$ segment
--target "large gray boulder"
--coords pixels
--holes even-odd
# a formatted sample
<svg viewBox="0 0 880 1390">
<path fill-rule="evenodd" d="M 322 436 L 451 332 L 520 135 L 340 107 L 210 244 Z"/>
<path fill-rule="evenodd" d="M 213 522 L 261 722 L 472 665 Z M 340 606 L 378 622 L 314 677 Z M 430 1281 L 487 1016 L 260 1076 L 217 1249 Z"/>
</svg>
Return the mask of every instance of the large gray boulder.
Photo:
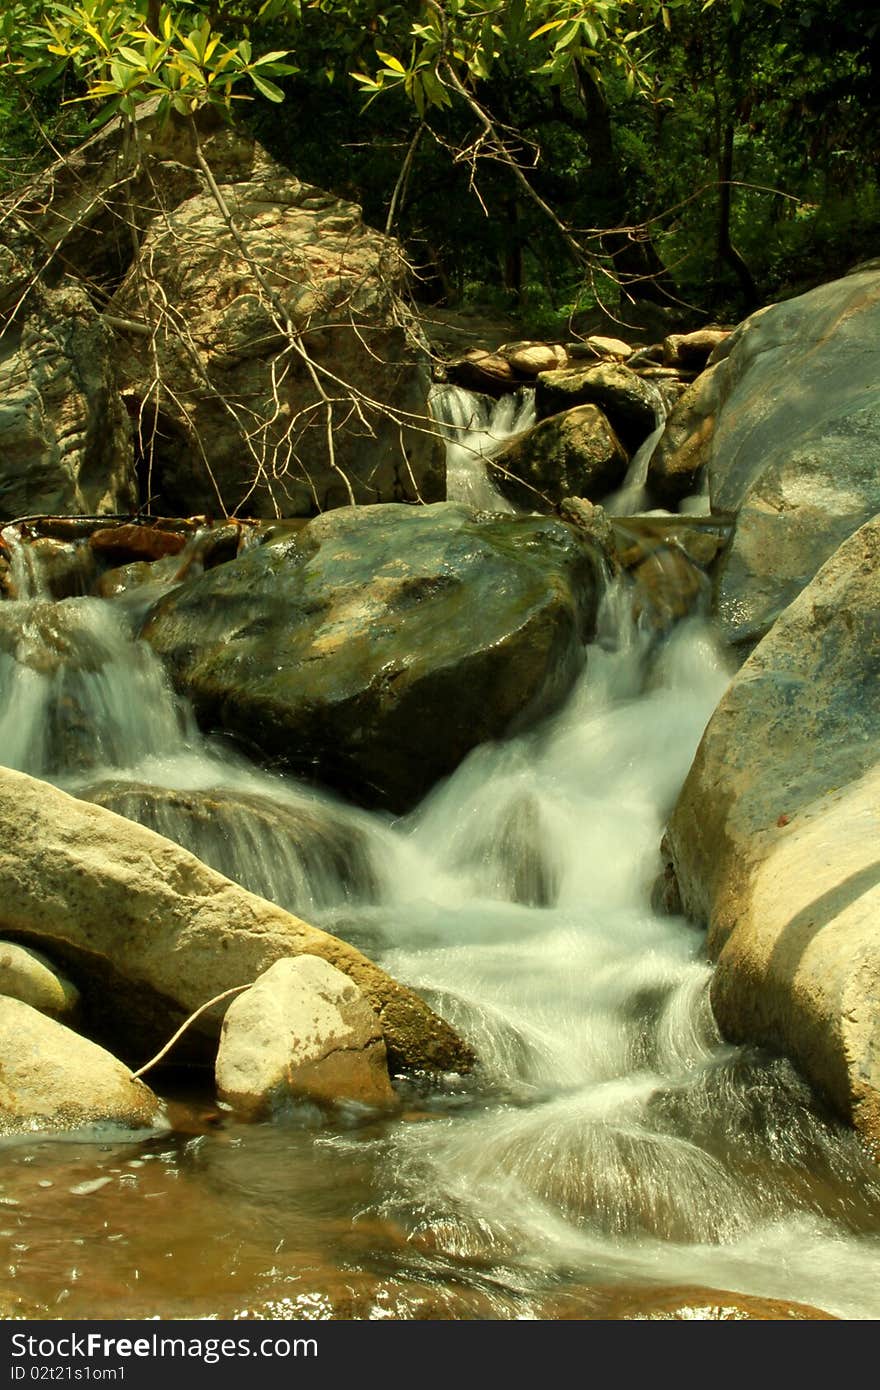
<svg viewBox="0 0 880 1390">
<path fill-rule="evenodd" d="M 215 1067 L 219 1099 L 250 1119 L 260 1118 L 294 1099 L 324 1104 L 351 1102 L 372 1107 L 392 1106 L 396 1099 L 388 1074 L 385 1045 L 378 1017 L 350 978 L 316 956 L 279 960 L 231 1004 L 224 1019 Z"/>
<path fill-rule="evenodd" d="M 319 779 L 366 803 L 401 811 L 411 808 L 439 778 L 450 773 L 473 747 L 537 719 L 562 701 L 583 661 L 583 642 L 592 634 L 601 584 L 598 551 L 556 518 L 484 516 L 461 504 L 419 508 L 387 506 L 337 510 L 314 520 L 297 535 L 251 551 L 179 588 L 158 604 L 144 626 L 144 635 L 167 662 L 177 687 L 191 698 L 202 725 L 235 734 L 269 761 Z"/>
<path fill-rule="evenodd" d="M 717 571 L 715 605 L 724 635 L 733 643 L 751 644 L 760 638 L 845 538 L 880 510 L 880 377 L 877 370 L 877 343 L 880 332 L 880 270 L 868 268 L 751 315 L 717 350 L 710 371 L 683 397 L 652 460 L 648 482 L 663 500 L 674 502 L 686 477 L 707 468 L 712 511 L 736 514 L 735 533 Z"/>
<path fill-rule="evenodd" d="M 786 1053 L 835 1106 L 875 1143 L 880 1140 L 880 721 L 877 695 L 880 665 L 880 515 L 849 537 L 778 620 L 739 672 L 710 721 L 668 827 L 667 842 L 685 911 L 709 927 L 708 950 L 719 961 L 711 990 L 720 1027 L 734 1040 L 763 1042 Z"/>
<path fill-rule="evenodd" d="M 77 1130 L 86 1126 L 111 1125 L 133 1130 L 166 1126 L 162 1104 L 143 1082 L 133 1079 L 127 1068 L 102 1048 L 18 999 L 0 996 L 0 1135 Z"/>
<path fill-rule="evenodd" d="M 183 849 L 146 828 L 24 775 L 4 769 L 0 771 L 0 930 L 73 964 L 84 1002 L 85 1023 L 127 1059 L 142 1065 L 191 1013 L 222 992 L 251 982 L 278 959 L 304 954 L 321 956 L 353 979 L 379 1016 L 392 1067 L 433 1073 L 468 1070 L 474 1061 L 471 1052 L 424 1002 L 343 941 L 313 927 L 231 882 Z M 219 1006 L 201 1016 L 188 1036 L 192 1054 L 212 1057 L 223 1009 Z"/>
<path fill-rule="evenodd" d="M 35 289 L 26 301 L 21 331 L 7 330 L 6 343 L 17 344 L 0 358 L 0 521 L 43 512 L 100 514 L 131 511 L 138 505 L 132 427 L 120 394 L 113 335 L 81 287 L 71 280 L 55 290 Z"/>
</svg>

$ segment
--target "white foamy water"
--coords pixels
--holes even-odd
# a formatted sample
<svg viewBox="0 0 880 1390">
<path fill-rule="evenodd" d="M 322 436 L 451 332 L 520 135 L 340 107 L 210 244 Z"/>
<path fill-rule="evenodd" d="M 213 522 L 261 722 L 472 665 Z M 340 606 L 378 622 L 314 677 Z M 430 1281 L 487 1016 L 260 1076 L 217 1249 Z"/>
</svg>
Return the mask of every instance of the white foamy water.
<svg viewBox="0 0 880 1390">
<path fill-rule="evenodd" d="M 649 906 L 662 830 L 710 714 L 729 679 L 725 658 L 702 619 L 683 621 L 664 642 L 633 622 L 631 595 L 622 582 L 606 595 L 597 639 L 565 708 L 527 736 L 480 748 L 411 815 L 393 824 L 294 781 L 265 773 L 199 732 L 148 647 L 132 638 L 124 606 L 95 600 L 38 598 L 0 605 L 0 759 L 104 801 L 182 841 L 225 872 L 362 945 L 394 975 L 414 985 L 473 1043 L 482 1063 L 479 1075 L 418 1099 L 422 1123 L 389 1122 L 379 1132 L 318 1135 L 312 1149 L 316 1174 L 329 1164 L 360 1173 L 357 1199 L 336 1193 L 333 1223 L 367 1217 L 406 1234 L 400 1269 L 414 1262 L 429 1279 L 529 1291 L 613 1282 L 691 1284 L 801 1300 L 849 1317 L 880 1317 L 880 1182 L 853 1134 L 823 1120 L 806 1088 L 786 1063 L 722 1042 L 712 1019 L 703 933 L 680 919 L 658 916 Z M 277 1231 L 277 1179 L 268 1198 L 250 1159 L 235 1173 L 235 1189 Z"/>
<path fill-rule="evenodd" d="M 514 513 L 517 509 L 493 487 L 487 476 L 484 460 L 500 449 L 506 441 L 525 431 L 535 423 L 534 392 L 525 390 L 513 395 L 506 395 L 495 401 L 451 384 L 444 384 L 433 387 L 430 399 L 430 409 L 435 419 L 441 424 L 446 441 L 447 498 L 485 510 L 507 513 Z"/>
</svg>

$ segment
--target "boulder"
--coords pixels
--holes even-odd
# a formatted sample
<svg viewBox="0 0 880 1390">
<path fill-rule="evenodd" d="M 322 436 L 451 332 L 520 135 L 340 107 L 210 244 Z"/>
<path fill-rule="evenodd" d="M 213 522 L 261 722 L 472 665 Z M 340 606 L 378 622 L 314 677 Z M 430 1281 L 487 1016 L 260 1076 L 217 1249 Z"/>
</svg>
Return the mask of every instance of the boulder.
<svg viewBox="0 0 880 1390">
<path fill-rule="evenodd" d="M 111 1125 L 133 1130 L 166 1127 L 162 1104 L 143 1082 L 134 1080 L 126 1067 L 103 1049 L 18 999 L 0 996 L 0 1135 L 27 1133 L 74 1131 L 85 1127 Z"/>
<path fill-rule="evenodd" d="M 79 1001 L 79 993 L 75 985 L 63 976 L 43 954 L 12 942 L 0 942 L 0 995 L 16 998 L 49 1017 L 62 1018 L 76 1014 Z"/>
<path fill-rule="evenodd" d="M 140 1065 L 201 1005 L 229 988 L 250 983 L 278 958 L 319 955 L 353 978 L 379 1016 L 392 1067 L 431 1073 L 469 1070 L 473 1053 L 415 994 L 393 980 L 352 947 L 240 888 L 186 851 L 148 829 L 20 773 L 4 770 L 0 771 L 0 931 L 41 946 L 57 960 L 74 963 L 86 1019 L 93 1033 L 113 1041 L 114 1050 Z M 218 1008 L 202 1015 L 187 1034 L 191 1054 L 204 1060 L 220 1030 Z"/>
<path fill-rule="evenodd" d="M 709 368 L 686 387 L 666 420 L 664 430 L 652 454 L 648 467 L 647 482 L 651 495 L 662 506 L 674 509 L 683 498 L 697 491 L 703 470 L 709 460 L 711 439 L 718 405 L 716 373 L 721 369 L 717 366 Z"/>
<path fill-rule="evenodd" d="M 660 497 L 659 478 L 674 473 L 706 464 L 712 511 L 736 513 L 735 534 L 717 569 L 715 606 L 725 637 L 746 647 L 756 642 L 847 536 L 880 510 L 880 475 L 877 440 L 880 435 L 880 381 L 877 374 L 877 339 L 880 328 L 880 269 L 857 272 L 751 316 L 714 351 L 716 364 L 688 402 L 690 430 L 685 429 L 684 400 L 669 422 L 670 449 L 661 440 L 648 481 Z"/>
<path fill-rule="evenodd" d="M 585 405 L 545 418 L 487 459 L 487 472 L 491 482 L 503 496 L 525 510 L 544 512 L 570 495 L 596 501 L 622 483 L 628 464 L 627 455 L 603 413 L 596 406 Z"/>
<path fill-rule="evenodd" d="M 104 321 L 91 314 L 109 342 L 115 334 L 116 386 L 103 434 L 88 454 L 89 493 L 97 491 L 100 506 L 31 483 L 26 506 L 10 500 L 7 515 L 39 510 L 135 510 L 100 500 L 111 488 L 100 452 L 109 453 L 117 418 L 135 425 L 137 469 L 150 511 L 170 514 L 246 512 L 255 516 L 308 514 L 339 503 L 440 498 L 444 492 L 443 449 L 427 422 L 428 358 L 419 330 L 400 297 L 407 270 L 395 241 L 364 226 L 359 207 L 299 181 L 239 128 L 220 125 L 210 112 L 193 119 L 158 117 L 158 97 L 138 106 L 134 140 L 127 121 L 115 120 L 16 193 L 16 216 L 0 227 L 0 314 L 22 317 L 17 305 L 30 277 L 53 279 L 56 259 L 100 297 Z M 76 393 L 77 376 L 64 353 L 56 375 Z M 134 456 L 128 434 L 128 468 Z"/>
<path fill-rule="evenodd" d="M 395 1094 L 389 1080 L 384 1039 L 378 1017 L 352 980 L 325 961 L 312 956 L 279 960 L 231 1004 L 224 1019 L 215 1070 L 219 1099 L 247 1118 L 259 1119 L 292 1099 L 319 1103 L 352 1102 L 371 1107 L 386 1107 L 395 1103 Z"/>
<path fill-rule="evenodd" d="M 685 912 L 709 926 L 708 949 L 718 963 L 712 986 L 713 1007 L 721 1028 L 732 1040 L 764 1043 L 785 1053 L 838 1110 L 875 1143 L 880 1143 L 880 874 L 876 857 L 880 834 L 880 715 L 876 695 L 880 666 L 880 515 L 847 539 L 774 625 L 738 673 L 710 721 L 667 829 L 667 844 Z"/>
<path fill-rule="evenodd" d="M 82 287 L 70 280 L 55 289 L 34 288 L 28 299 L 15 350 L 7 351 L 0 362 L 0 521 L 43 512 L 115 513 L 132 511 L 138 504 L 131 425 L 119 392 L 114 338 Z M 6 341 L 16 341 L 11 330 Z"/>
<path fill-rule="evenodd" d="M 632 454 L 654 429 L 663 412 L 662 400 L 656 387 L 619 362 L 605 361 L 586 368 L 542 372 L 536 380 L 536 408 L 538 421 L 580 405 L 591 404 L 600 408 L 607 417 L 613 429 L 627 450 Z"/>
<path fill-rule="evenodd" d="M 583 662 L 583 642 L 593 633 L 601 584 L 598 552 L 561 522 L 551 518 L 486 516 L 459 503 L 420 508 L 386 506 L 338 510 L 311 521 L 298 535 L 247 551 L 236 560 L 182 586 L 153 608 L 142 633 L 166 660 L 177 687 L 192 699 L 201 725 L 233 734 L 270 762 L 322 780 L 364 803 L 401 811 L 409 809 L 478 744 L 524 727 L 562 702 Z"/>
<path fill-rule="evenodd" d="M 443 449 L 427 420 L 428 359 L 400 297 L 407 271 L 396 243 L 364 225 L 359 207 L 301 182 L 257 146 L 247 145 L 219 182 L 221 197 L 235 221 L 236 233 L 202 178 L 198 189 L 148 224 L 138 255 L 109 307 L 115 318 L 167 322 L 166 303 L 187 332 L 162 331 L 154 337 L 127 335 L 119 360 L 123 386 L 133 411 L 145 406 L 149 433 L 155 405 L 157 430 L 149 445 L 153 494 L 170 514 L 240 510 L 251 516 L 304 515 L 351 502 L 432 501 L 444 496 Z M 156 399 L 151 383 L 157 369 L 168 386 Z"/>
</svg>

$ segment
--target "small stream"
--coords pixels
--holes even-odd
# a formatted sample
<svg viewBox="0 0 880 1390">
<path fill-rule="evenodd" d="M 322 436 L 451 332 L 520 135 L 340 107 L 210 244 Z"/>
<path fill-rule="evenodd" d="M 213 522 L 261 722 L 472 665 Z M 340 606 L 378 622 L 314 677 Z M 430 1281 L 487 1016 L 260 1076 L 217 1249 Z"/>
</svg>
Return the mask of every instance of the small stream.
<svg viewBox="0 0 880 1390">
<path fill-rule="evenodd" d="M 83 1136 L 5 1142 L 0 1180 L 0 1288 L 36 1317 L 604 1317 L 623 1291 L 694 1285 L 803 1302 L 847 1318 L 880 1317 L 880 1175 L 853 1134 L 827 1118 L 788 1063 L 720 1040 L 710 1010 L 703 934 L 680 918 L 656 916 L 649 905 L 663 825 L 730 671 L 705 621 L 691 616 L 664 638 L 634 620 L 626 581 L 610 586 L 584 673 L 563 710 L 524 737 L 479 748 L 409 816 L 395 821 L 255 767 L 221 741 L 204 738 L 147 645 L 134 640 L 143 600 L 48 599 L 22 569 L 19 581 L 31 596 L 0 605 L 0 760 L 145 821 L 251 888 L 350 940 L 419 992 L 472 1042 L 484 1064 L 480 1079 L 424 1096 L 404 1087 L 401 1113 L 376 1119 L 295 1109 L 274 1123 L 242 1125 L 216 1106 L 207 1078 L 168 1071 L 150 1078 L 169 1103 L 170 1133 L 134 1142 Z M 475 459 L 505 433 L 522 428 L 528 403 L 508 401 L 505 415 L 457 420 L 455 446 Z"/>
</svg>

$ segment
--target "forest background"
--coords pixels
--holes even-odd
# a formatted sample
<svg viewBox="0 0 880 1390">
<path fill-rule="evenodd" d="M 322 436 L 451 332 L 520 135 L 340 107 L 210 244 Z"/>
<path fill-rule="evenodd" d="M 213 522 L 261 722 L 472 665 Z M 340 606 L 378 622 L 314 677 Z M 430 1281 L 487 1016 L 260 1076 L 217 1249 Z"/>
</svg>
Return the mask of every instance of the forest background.
<svg viewBox="0 0 880 1390">
<path fill-rule="evenodd" d="M 880 206 L 878 185 L 880 20 L 874 7 L 833 0 L 653 0 L 637 4 L 470 0 L 395 5 L 329 0 L 173 0 L 83 0 L 82 4 L 13 0 L 0 17 L 0 193 L 9 193 L 29 174 L 79 144 L 95 126 L 152 95 L 184 120 L 206 106 L 245 124 L 299 177 L 362 204 L 367 221 L 401 238 L 420 302 L 513 311 L 527 333 L 550 337 L 591 321 L 600 305 L 623 321 L 645 301 L 667 309 L 676 321 L 736 320 L 761 303 L 795 294 L 876 253 Z"/>
</svg>

